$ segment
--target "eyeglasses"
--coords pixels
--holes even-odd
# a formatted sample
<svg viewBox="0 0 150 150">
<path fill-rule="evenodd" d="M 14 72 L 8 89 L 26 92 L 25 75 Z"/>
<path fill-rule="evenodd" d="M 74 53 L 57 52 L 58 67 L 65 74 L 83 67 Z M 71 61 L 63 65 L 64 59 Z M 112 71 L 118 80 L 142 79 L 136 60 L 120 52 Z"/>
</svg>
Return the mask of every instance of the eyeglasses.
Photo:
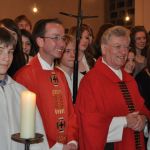
<svg viewBox="0 0 150 150">
<path fill-rule="evenodd" d="M 117 50 L 121 50 L 122 48 L 125 49 L 130 50 L 132 48 L 129 46 L 117 45 L 112 45 L 110 46 Z"/>
<path fill-rule="evenodd" d="M 52 40 L 58 42 L 56 41 L 61 41 L 59 40 L 65 41 L 65 36 L 46 36 L 48 37 L 43 36 L 43 37 L 40 38 L 48 38 Z"/>
</svg>

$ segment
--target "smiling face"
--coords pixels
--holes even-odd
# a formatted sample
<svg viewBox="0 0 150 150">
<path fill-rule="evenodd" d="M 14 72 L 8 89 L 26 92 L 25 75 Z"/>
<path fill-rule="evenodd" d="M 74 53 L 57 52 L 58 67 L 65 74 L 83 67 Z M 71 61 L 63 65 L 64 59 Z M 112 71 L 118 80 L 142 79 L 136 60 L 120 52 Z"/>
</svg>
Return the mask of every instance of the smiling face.
<svg viewBox="0 0 150 150">
<path fill-rule="evenodd" d="M 50 64 L 53 63 L 54 59 L 59 58 L 61 57 L 65 47 L 64 34 L 64 28 L 61 24 L 53 23 L 47 23 L 46 27 L 45 28 L 45 33 L 43 37 L 38 37 L 37 39 L 37 43 L 40 49 L 39 50 L 41 57 Z"/>
<path fill-rule="evenodd" d="M 125 65 L 124 70 L 129 73 L 133 73 L 135 66 L 135 55 L 131 50 L 128 54 L 127 60 Z"/>
<path fill-rule="evenodd" d="M 7 46 L 4 44 L 0 44 L 0 80 L 3 80 L 5 76 L 5 75 L 7 72 L 7 71 L 9 68 L 12 62 L 13 58 L 13 54 L 14 50 L 13 45 L 9 45 Z"/>
<path fill-rule="evenodd" d="M 129 47 L 129 38 L 126 36 L 116 36 L 112 35 L 108 42 L 106 43 L 108 44 L 103 44 L 102 47 L 102 51 L 103 57 L 107 64 L 113 68 L 116 69 L 120 69 L 125 63 L 127 58 Z"/>
<path fill-rule="evenodd" d="M 135 35 L 135 44 L 136 48 L 141 50 L 145 48 L 146 44 L 146 36 L 144 32 L 140 31 L 139 33 L 138 31 Z"/>
</svg>

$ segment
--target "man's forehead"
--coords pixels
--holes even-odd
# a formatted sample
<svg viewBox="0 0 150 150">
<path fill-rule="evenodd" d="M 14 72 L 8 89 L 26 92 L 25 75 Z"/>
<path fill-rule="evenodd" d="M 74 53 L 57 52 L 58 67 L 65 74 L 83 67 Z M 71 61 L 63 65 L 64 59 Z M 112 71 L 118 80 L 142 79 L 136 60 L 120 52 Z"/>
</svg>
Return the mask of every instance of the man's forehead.
<svg viewBox="0 0 150 150">
<path fill-rule="evenodd" d="M 111 35 L 113 36 L 109 36 L 111 37 L 107 40 L 111 42 L 114 41 L 119 41 L 117 42 L 124 40 L 122 41 L 126 40 L 124 41 L 129 41 L 130 37 L 128 36 L 121 36 Z"/>
</svg>

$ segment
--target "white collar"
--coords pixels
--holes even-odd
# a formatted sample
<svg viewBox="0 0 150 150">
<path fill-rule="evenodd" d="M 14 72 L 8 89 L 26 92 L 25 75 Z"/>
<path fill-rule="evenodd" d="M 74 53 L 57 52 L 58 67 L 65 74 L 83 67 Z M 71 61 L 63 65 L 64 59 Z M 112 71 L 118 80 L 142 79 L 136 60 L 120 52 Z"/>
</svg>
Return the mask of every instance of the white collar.
<svg viewBox="0 0 150 150">
<path fill-rule="evenodd" d="M 65 75 L 67 77 L 71 80 L 73 80 L 73 72 L 71 76 L 63 69 L 59 66 L 55 66 L 62 71 Z"/>
<path fill-rule="evenodd" d="M 119 69 L 117 70 L 109 66 L 106 62 L 107 61 L 104 61 L 103 57 L 102 59 L 102 63 L 103 63 L 109 67 L 119 78 L 121 81 L 122 79 L 122 73 L 121 69 Z"/>
<path fill-rule="evenodd" d="M 38 52 L 37 56 L 41 65 L 43 70 L 53 70 L 54 68 L 54 63 L 51 65 L 50 65 L 41 57 L 39 53 Z"/>
<path fill-rule="evenodd" d="M 82 60 L 83 63 L 85 67 L 87 73 L 90 69 L 89 66 L 87 62 L 87 60 L 85 56 L 86 55 L 83 55 Z"/>
</svg>

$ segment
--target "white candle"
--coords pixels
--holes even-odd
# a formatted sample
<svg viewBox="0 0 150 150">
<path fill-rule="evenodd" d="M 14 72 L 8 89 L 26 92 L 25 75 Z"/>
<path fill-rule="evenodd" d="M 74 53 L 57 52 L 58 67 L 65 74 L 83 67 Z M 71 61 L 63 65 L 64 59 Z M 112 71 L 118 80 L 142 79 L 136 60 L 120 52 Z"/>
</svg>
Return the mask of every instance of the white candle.
<svg viewBox="0 0 150 150">
<path fill-rule="evenodd" d="M 25 139 L 34 138 L 35 136 L 35 118 L 36 102 L 36 94 L 32 92 L 28 91 L 23 91 L 21 94 L 21 126 L 20 137 Z"/>
</svg>

